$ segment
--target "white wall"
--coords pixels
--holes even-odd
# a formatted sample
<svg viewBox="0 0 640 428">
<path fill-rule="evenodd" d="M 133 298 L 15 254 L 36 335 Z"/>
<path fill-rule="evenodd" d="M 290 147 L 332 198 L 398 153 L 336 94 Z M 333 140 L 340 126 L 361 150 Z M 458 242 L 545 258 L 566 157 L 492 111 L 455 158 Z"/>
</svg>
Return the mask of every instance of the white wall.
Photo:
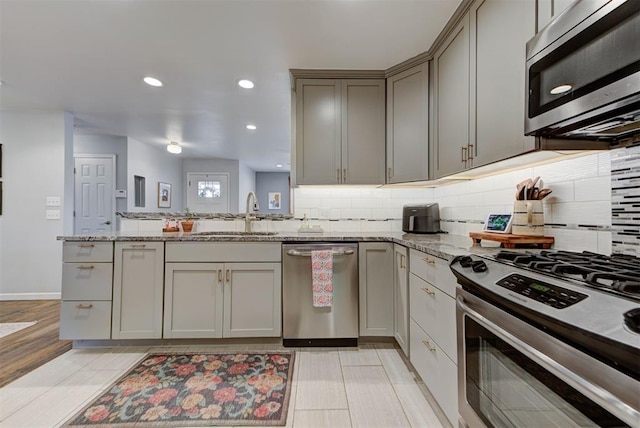
<svg viewBox="0 0 640 428">
<path fill-rule="evenodd" d="M 326 219 L 401 219 L 403 204 L 430 202 L 439 202 L 441 218 L 441 228 L 451 233 L 465 235 L 472 231 L 481 231 L 487 215 L 491 212 L 512 212 L 517 183 L 527 178 L 541 176 L 545 186 L 553 190 L 552 194 L 544 200 L 545 234 L 556 237 L 555 248 L 577 251 L 587 250 L 607 254 L 611 254 L 611 215 L 610 152 L 607 151 L 533 167 L 526 167 L 513 171 L 470 181 L 433 188 L 410 188 L 330 187 L 303 187 L 294 189 L 294 213 L 296 218 L 300 218 L 306 213 L 309 218 Z"/>
<path fill-rule="evenodd" d="M 187 173 L 229 173 L 229 212 L 237 212 L 234 207 L 239 207 L 239 161 L 230 159 L 219 159 L 215 158 L 199 159 L 188 158 L 183 160 L 183 180 L 187 184 Z M 183 203 L 186 204 L 186 192 L 183 197 Z"/>
<path fill-rule="evenodd" d="M 60 298 L 61 284 L 62 243 L 55 237 L 63 234 L 63 220 L 45 220 L 46 196 L 58 196 L 62 198 L 61 215 L 66 204 L 63 198 L 65 187 L 65 144 L 71 124 L 71 115 L 60 112 L 22 112 L 2 111 L 0 118 L 0 140 L 3 145 L 3 212 L 0 225 L 0 300 L 43 298 Z"/>
<path fill-rule="evenodd" d="M 241 162 L 239 162 L 239 175 L 238 198 L 238 212 L 242 213 L 246 211 L 246 197 L 248 193 L 252 191 L 256 192 L 256 172 Z"/>
<path fill-rule="evenodd" d="M 114 154 L 116 157 L 116 189 L 127 190 L 127 138 L 123 137 L 106 135 L 92 135 L 74 134 L 73 148 L 74 154 Z M 134 196 L 127 193 L 128 198 L 118 198 L 117 197 L 115 211 L 127 211 L 127 199 Z"/>
<path fill-rule="evenodd" d="M 169 153 L 163 148 L 158 148 L 131 138 L 127 138 L 127 186 L 129 190 L 127 196 L 127 211 L 134 212 L 178 212 L 183 210 L 183 194 L 182 159 L 178 156 Z M 172 185 L 171 208 L 158 208 L 158 182 L 168 183 Z M 134 186 L 134 175 L 145 177 L 145 190 L 146 196 L 145 207 L 135 207 Z"/>
<path fill-rule="evenodd" d="M 256 191 L 260 208 L 259 212 L 266 214 L 288 214 L 290 211 L 290 195 L 289 172 L 258 172 L 256 175 Z M 269 209 L 269 202 L 268 194 L 271 192 L 280 192 L 280 209 Z"/>
</svg>

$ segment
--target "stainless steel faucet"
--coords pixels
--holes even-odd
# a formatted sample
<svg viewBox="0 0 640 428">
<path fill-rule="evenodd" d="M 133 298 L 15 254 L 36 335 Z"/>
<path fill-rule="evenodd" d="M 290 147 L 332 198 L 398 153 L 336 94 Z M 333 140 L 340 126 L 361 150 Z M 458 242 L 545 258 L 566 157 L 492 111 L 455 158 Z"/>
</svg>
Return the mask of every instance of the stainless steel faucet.
<svg viewBox="0 0 640 428">
<path fill-rule="evenodd" d="M 252 232 L 252 221 L 257 219 L 255 216 L 251 216 L 249 208 L 252 196 L 253 198 L 253 210 L 258 212 L 259 207 L 256 195 L 252 190 L 247 197 L 246 204 L 245 227 L 245 233 L 249 233 Z"/>
</svg>

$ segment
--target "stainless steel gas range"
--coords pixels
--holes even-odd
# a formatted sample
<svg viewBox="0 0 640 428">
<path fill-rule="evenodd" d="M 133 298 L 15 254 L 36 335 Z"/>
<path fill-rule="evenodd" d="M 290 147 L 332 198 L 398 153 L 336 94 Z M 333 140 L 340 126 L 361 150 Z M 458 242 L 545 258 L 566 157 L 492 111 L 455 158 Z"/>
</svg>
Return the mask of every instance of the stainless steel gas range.
<svg viewBox="0 0 640 428">
<path fill-rule="evenodd" d="M 581 253 L 561 251 L 502 251 L 490 256 L 466 256 L 454 258 L 450 266 L 461 286 L 457 291 L 458 364 L 458 389 L 460 426 L 481 427 L 609 427 L 640 426 L 640 259 L 632 256 L 607 256 L 586 252 Z"/>
</svg>

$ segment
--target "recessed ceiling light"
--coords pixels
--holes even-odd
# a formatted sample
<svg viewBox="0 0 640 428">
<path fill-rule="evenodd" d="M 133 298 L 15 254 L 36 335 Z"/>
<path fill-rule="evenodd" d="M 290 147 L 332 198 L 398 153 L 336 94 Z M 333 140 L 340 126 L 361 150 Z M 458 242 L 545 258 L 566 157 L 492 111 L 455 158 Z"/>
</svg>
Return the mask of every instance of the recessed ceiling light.
<svg viewBox="0 0 640 428">
<path fill-rule="evenodd" d="M 4 83 L 1 79 L 0 81 L 0 86 L 4 85 L 5 81 Z"/>
<path fill-rule="evenodd" d="M 252 81 L 244 79 L 243 79 L 238 82 L 238 84 L 239 86 L 246 89 L 250 89 L 254 87 L 254 83 Z"/>
<path fill-rule="evenodd" d="M 277 164 L 276 166 L 277 168 L 281 168 L 284 166 L 281 164 Z"/>
<path fill-rule="evenodd" d="M 168 144 L 167 147 L 167 151 L 173 154 L 179 154 L 182 152 L 182 148 L 179 144 L 178 142 L 170 142 L 169 146 Z"/>
<path fill-rule="evenodd" d="M 550 90 L 550 94 L 556 95 L 565 93 L 571 90 L 573 85 L 569 84 L 563 84 L 555 87 Z"/>
<path fill-rule="evenodd" d="M 250 124 L 246 125 L 246 127 L 248 130 L 255 130 L 257 129 L 256 125 Z"/>
<path fill-rule="evenodd" d="M 144 82 L 151 86 L 158 87 L 164 86 L 163 85 L 163 83 L 159 80 L 155 78 L 147 76 L 148 77 L 144 77 Z"/>
</svg>

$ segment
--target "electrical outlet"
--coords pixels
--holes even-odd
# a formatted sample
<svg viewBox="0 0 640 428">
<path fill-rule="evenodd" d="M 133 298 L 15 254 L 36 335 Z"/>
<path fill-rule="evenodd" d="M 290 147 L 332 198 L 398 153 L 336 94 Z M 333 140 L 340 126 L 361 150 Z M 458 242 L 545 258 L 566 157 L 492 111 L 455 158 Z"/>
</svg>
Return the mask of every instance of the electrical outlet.
<svg viewBox="0 0 640 428">
<path fill-rule="evenodd" d="M 59 207 L 61 204 L 61 199 L 62 198 L 53 196 L 51 197 L 46 197 L 46 206 L 51 207 Z"/>
<path fill-rule="evenodd" d="M 61 214 L 60 210 L 46 210 L 46 219 L 49 220 L 57 220 L 61 219 Z"/>
</svg>

